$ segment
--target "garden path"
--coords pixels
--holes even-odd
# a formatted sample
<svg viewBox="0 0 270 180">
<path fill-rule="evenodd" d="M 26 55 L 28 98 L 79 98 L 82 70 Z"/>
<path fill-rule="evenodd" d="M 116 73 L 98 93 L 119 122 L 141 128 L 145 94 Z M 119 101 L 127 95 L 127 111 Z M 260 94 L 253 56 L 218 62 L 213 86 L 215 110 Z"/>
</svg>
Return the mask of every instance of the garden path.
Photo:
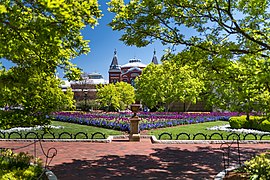
<svg viewBox="0 0 270 180">
<path fill-rule="evenodd" d="M 107 179 L 126 179 L 130 180 L 135 179 L 190 179 L 212 179 L 219 171 L 223 170 L 222 157 L 222 153 L 220 149 L 220 144 L 152 144 L 150 139 L 141 139 L 141 142 L 131 142 L 123 139 L 114 141 L 111 143 L 74 142 L 43 142 L 42 144 L 46 151 L 49 147 L 55 147 L 58 152 L 57 156 L 52 161 L 50 169 L 55 173 L 59 180 L 70 180 Z M 270 150 L 270 144 L 241 144 L 242 160 L 250 158 L 253 153 L 261 152 L 266 150 Z M 29 142 L 1 141 L 0 147 L 14 148 L 29 144 Z M 27 151 L 33 154 L 33 145 L 20 150 Z M 37 146 L 38 152 L 38 156 L 41 156 L 41 151 L 39 146 Z"/>
</svg>

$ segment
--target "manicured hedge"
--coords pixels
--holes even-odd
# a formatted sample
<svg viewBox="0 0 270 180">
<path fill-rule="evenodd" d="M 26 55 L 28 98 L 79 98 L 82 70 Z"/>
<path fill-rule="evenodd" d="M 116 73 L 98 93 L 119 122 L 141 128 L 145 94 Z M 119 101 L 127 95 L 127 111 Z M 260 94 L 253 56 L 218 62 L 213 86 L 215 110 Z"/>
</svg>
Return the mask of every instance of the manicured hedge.
<svg viewBox="0 0 270 180">
<path fill-rule="evenodd" d="M 231 128 L 239 129 L 242 128 L 247 128 L 248 122 L 249 121 L 247 121 L 245 116 L 242 116 L 238 117 L 231 117 L 229 120 L 229 121 Z"/>
<path fill-rule="evenodd" d="M 246 116 L 237 116 L 239 117 L 234 116 L 229 119 L 229 121 L 231 128 L 240 129 L 240 128 L 251 129 L 266 131 L 269 131 L 270 133 L 270 121 L 265 118 L 267 117 L 254 116 L 250 116 L 250 119 L 248 120 L 247 121 Z"/>
</svg>

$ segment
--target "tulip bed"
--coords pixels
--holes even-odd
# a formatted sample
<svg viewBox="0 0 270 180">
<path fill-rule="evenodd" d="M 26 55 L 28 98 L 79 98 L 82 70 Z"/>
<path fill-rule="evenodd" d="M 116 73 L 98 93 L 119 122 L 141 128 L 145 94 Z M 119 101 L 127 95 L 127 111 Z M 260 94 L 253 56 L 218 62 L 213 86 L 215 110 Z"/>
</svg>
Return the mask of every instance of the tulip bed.
<svg viewBox="0 0 270 180">
<path fill-rule="evenodd" d="M 207 122 L 215 121 L 219 120 L 228 121 L 231 116 L 236 116 L 241 114 L 232 112 L 228 113 L 219 113 L 215 112 L 199 113 L 188 113 L 166 112 L 157 112 L 153 113 L 147 112 L 140 112 L 137 114 L 141 120 L 139 125 L 141 130 L 148 130 L 152 129 L 170 127 L 179 125 L 200 123 Z M 71 112 L 56 112 L 50 116 L 52 119 L 57 121 L 74 123 L 105 128 L 123 131 L 129 131 L 130 129 L 129 120 L 134 113 L 93 113 Z"/>
</svg>

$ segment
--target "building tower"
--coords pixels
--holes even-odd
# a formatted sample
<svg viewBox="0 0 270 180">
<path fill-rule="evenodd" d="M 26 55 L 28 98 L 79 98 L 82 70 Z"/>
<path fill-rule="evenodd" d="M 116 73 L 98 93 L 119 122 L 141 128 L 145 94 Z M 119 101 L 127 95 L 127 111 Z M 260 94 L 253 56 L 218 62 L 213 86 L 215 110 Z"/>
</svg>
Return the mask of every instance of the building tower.
<svg viewBox="0 0 270 180">
<path fill-rule="evenodd" d="M 135 80 L 136 77 L 142 74 L 143 69 L 148 65 L 142 63 L 141 60 L 136 58 L 130 59 L 128 63 L 120 66 L 118 63 L 117 55 L 116 54 L 116 49 L 114 52 L 114 56 L 112 62 L 110 66 L 109 73 L 109 83 L 114 83 L 119 82 L 121 81 L 126 82 L 134 86 Z M 158 61 L 156 55 L 156 50 L 154 50 L 154 54 L 151 63 L 158 64 Z"/>
<path fill-rule="evenodd" d="M 156 50 L 154 48 L 154 54 L 151 62 L 155 64 L 158 64 L 158 61 L 156 55 Z"/>
<path fill-rule="evenodd" d="M 117 52 L 115 48 L 114 54 L 114 58 L 113 56 L 112 62 L 110 66 L 109 73 L 109 83 L 113 83 L 120 82 L 121 80 L 121 66 L 118 65 Z"/>
</svg>

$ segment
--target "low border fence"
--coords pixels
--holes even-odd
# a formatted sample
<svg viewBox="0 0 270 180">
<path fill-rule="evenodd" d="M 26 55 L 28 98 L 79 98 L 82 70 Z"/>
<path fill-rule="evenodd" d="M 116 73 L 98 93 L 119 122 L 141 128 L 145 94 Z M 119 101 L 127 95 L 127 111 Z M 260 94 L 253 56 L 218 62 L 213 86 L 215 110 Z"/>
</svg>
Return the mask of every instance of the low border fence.
<svg viewBox="0 0 270 180">
<path fill-rule="evenodd" d="M 231 133 L 227 135 L 225 135 L 221 133 L 216 132 L 211 134 L 198 133 L 194 134 L 190 134 L 183 132 L 180 133 L 175 135 L 175 139 L 173 139 L 173 134 L 168 132 L 164 132 L 158 135 L 158 140 L 162 140 L 162 138 L 168 140 L 197 140 L 198 137 L 200 137 L 200 140 L 228 140 L 232 139 L 239 140 L 263 140 L 263 138 L 268 137 L 270 138 L 270 134 L 266 134 L 260 135 L 252 133 L 242 134 L 235 133 Z"/>
<path fill-rule="evenodd" d="M 235 133 L 225 134 L 225 135 L 221 133 L 215 132 L 211 134 L 198 133 L 194 134 L 190 134 L 185 132 L 178 133 L 173 135 L 172 133 L 168 132 L 164 132 L 160 134 L 156 137 L 160 140 L 270 140 L 270 134 L 266 134 L 260 135 L 252 133 L 242 134 Z M 0 132 L 0 139 L 106 139 L 106 134 L 99 132 L 92 133 L 80 132 L 75 133 L 75 134 L 67 132 L 64 131 L 60 133 L 46 132 L 39 133 L 37 132 L 30 131 L 28 132 Z M 267 137 L 269 137 L 269 138 L 265 139 Z"/>
<path fill-rule="evenodd" d="M 70 133 L 65 131 L 60 133 L 47 132 L 39 133 L 30 131 L 28 132 L 9 132 L 11 133 L 5 132 L 0 132 L 0 139 L 106 139 L 106 135 L 104 133 L 100 132 L 91 133 L 79 132 L 75 134 Z"/>
</svg>

